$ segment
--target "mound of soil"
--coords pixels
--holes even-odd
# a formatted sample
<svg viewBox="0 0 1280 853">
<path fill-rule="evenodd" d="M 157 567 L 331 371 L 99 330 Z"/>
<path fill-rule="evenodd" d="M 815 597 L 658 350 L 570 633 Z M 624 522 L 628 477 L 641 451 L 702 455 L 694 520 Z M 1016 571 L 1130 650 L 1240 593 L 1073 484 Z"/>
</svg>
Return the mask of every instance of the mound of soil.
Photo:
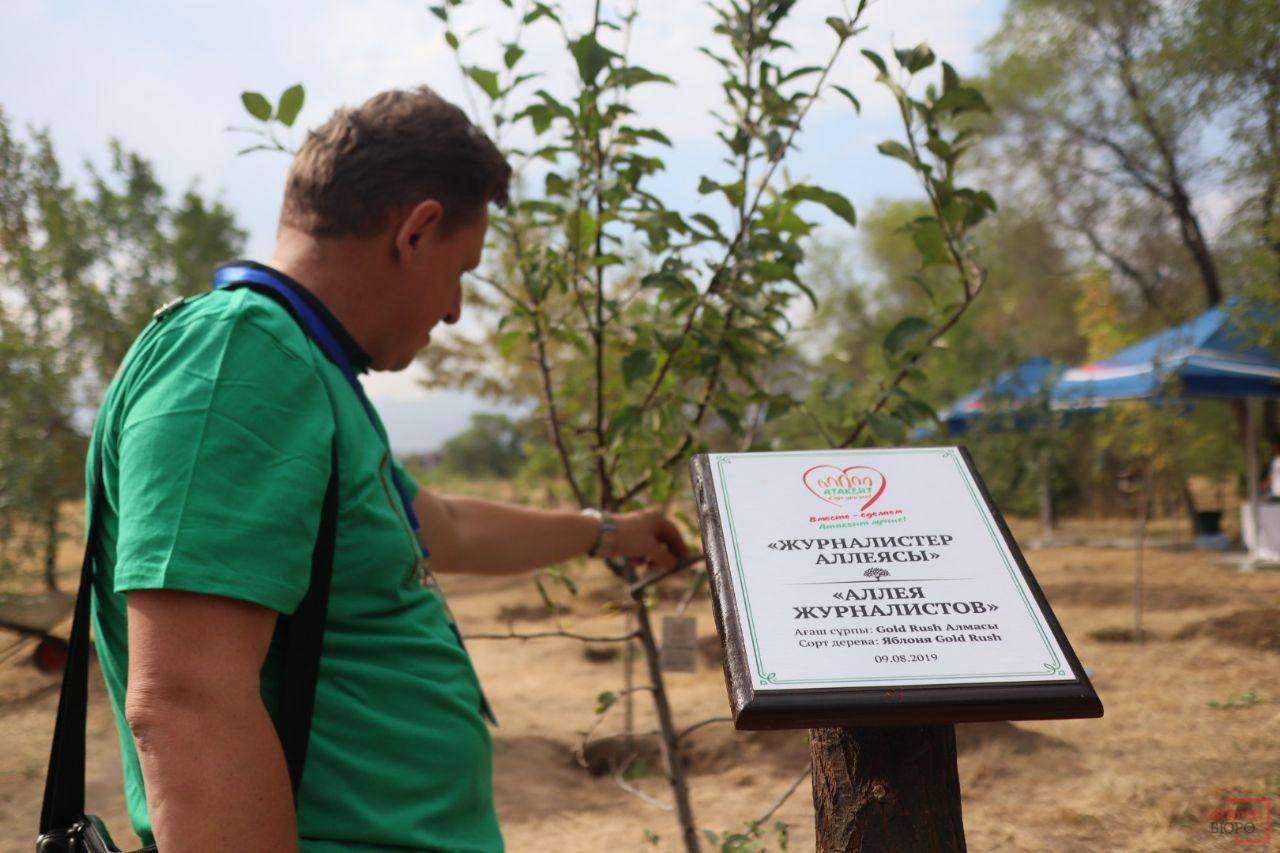
<svg viewBox="0 0 1280 853">
<path fill-rule="evenodd" d="M 1085 581 L 1073 581 L 1065 583 L 1046 584 L 1041 587 L 1052 606 L 1077 606 L 1094 608 L 1109 607 L 1130 607 L 1133 600 L 1133 585 L 1126 583 L 1104 583 Z M 1146 610 L 1176 610 L 1207 606 L 1219 603 L 1222 599 L 1213 593 L 1189 587 L 1156 584 L 1145 586 L 1143 592 L 1143 605 Z"/>
<path fill-rule="evenodd" d="M 585 644 L 582 650 L 584 659 L 591 663 L 607 663 L 620 659 L 621 655 L 621 647 L 616 645 L 590 644 Z"/>
<path fill-rule="evenodd" d="M 740 767 L 753 769 L 772 768 L 784 774 L 794 774 L 810 759 L 806 732 L 802 730 L 758 731 L 736 731 L 730 721 L 708 725 L 692 733 L 682 744 L 691 772 L 698 774 L 717 774 Z"/>
<path fill-rule="evenodd" d="M 664 602 L 681 602 L 687 594 L 691 578 L 683 573 L 655 585 L 657 600 Z M 593 589 L 582 594 L 581 597 L 596 604 L 616 603 L 622 605 L 630 605 L 630 596 L 619 586 L 606 586 Z M 693 601 L 708 599 L 710 595 L 708 585 L 704 583 L 695 595 Z"/>
<path fill-rule="evenodd" d="M 1100 642 L 1113 643 L 1134 643 L 1136 638 L 1134 630 L 1130 628 L 1116 627 L 1106 627 L 1091 632 L 1087 635 L 1092 639 Z M 1143 629 L 1143 641 L 1148 642 L 1160 639 L 1158 635 L 1148 629 Z"/>
<path fill-rule="evenodd" d="M 1175 634 L 1175 639 L 1181 640 L 1200 637 L 1210 638 L 1241 648 L 1275 652 L 1280 652 L 1280 608 L 1259 608 L 1237 611 L 1225 616 L 1209 619 L 1186 626 Z"/>
<path fill-rule="evenodd" d="M 724 658 L 722 645 L 718 633 L 701 637 L 697 642 L 697 647 L 700 658 L 709 668 L 721 668 Z"/>
<path fill-rule="evenodd" d="M 503 605 L 497 610 L 496 617 L 499 621 L 505 622 L 520 621 L 542 621 L 553 617 L 571 613 L 572 609 L 564 605 L 558 605 L 552 610 L 541 604 L 519 604 L 517 605 Z"/>
<path fill-rule="evenodd" d="M 629 741 L 620 735 L 615 735 L 588 742 L 583 755 L 589 773 L 594 776 L 608 775 L 623 767 L 634 768 L 651 768 L 661 773 L 664 766 L 658 739 L 655 735 L 633 736 Z M 576 764 L 576 758 L 571 753 L 569 761 Z"/>
<path fill-rule="evenodd" d="M 754 769 L 769 767 L 790 773 L 803 765 L 809 754 L 805 733 L 801 731 L 736 731 L 728 721 L 705 726 L 691 733 L 682 743 L 682 754 L 687 772 L 696 775 L 715 775 L 738 767 Z M 621 735 L 595 740 L 588 744 L 584 754 L 588 771 L 595 776 L 610 774 L 618 767 L 649 768 L 661 773 L 664 765 L 657 737 L 653 735 L 634 736 L 629 743 Z"/>
<path fill-rule="evenodd" d="M 1016 755 L 1028 755 L 1047 749 L 1064 749 L 1068 746 L 1062 741 L 1048 735 L 1022 728 L 1009 721 L 1000 722 L 964 723 L 956 725 L 957 753 L 962 754 L 992 743 L 999 743 Z"/>
</svg>

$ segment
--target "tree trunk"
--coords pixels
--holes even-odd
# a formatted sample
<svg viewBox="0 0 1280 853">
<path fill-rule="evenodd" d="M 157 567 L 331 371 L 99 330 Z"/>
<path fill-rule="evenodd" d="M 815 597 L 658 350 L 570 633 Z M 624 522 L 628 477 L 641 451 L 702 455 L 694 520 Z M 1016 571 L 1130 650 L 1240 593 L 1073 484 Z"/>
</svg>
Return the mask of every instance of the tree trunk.
<svg viewBox="0 0 1280 853">
<path fill-rule="evenodd" d="M 965 849 L 954 725 L 871 728 L 827 728 L 810 730 L 816 829 L 816 849 L 821 853 L 962 853 Z"/>
<path fill-rule="evenodd" d="M 1175 181 L 1172 188 L 1173 192 L 1172 206 L 1177 220 L 1182 241 L 1187 250 L 1191 254 L 1203 286 L 1208 307 L 1212 308 L 1220 303 L 1224 297 L 1214 257 L 1206 241 L 1198 219 L 1191 207 L 1191 202 L 1180 182 Z"/>
<path fill-rule="evenodd" d="M 1042 534 L 1046 541 L 1050 540 L 1054 534 L 1055 520 L 1052 493 L 1051 471 L 1052 467 L 1051 449 L 1047 446 L 1041 449 L 1039 460 L 1039 506 Z"/>
<path fill-rule="evenodd" d="M 661 750 L 668 774 L 686 853 L 699 853 L 700 845 L 690 799 L 686 773 L 660 665 L 660 654 L 653 632 L 648 610 L 641 602 L 637 601 L 635 610 L 636 622 L 649 671 L 655 709 L 659 722 Z"/>
<path fill-rule="evenodd" d="M 57 566 L 57 555 L 59 540 L 59 518 L 60 502 L 52 499 L 46 509 L 45 522 L 45 539 L 44 576 L 47 589 L 51 591 L 58 591 L 56 574 Z"/>
</svg>

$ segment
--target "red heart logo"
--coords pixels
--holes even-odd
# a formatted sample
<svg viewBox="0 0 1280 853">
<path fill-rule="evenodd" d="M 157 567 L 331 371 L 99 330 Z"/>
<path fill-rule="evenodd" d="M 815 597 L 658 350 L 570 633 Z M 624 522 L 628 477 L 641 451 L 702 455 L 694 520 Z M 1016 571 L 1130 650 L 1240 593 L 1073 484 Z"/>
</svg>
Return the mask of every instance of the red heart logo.
<svg viewBox="0 0 1280 853">
<path fill-rule="evenodd" d="M 810 468 L 804 472 L 803 479 L 805 486 L 818 498 L 838 507 L 863 502 L 858 511 L 865 511 L 880 498 L 886 488 L 887 480 L 882 472 L 869 466 L 857 465 L 841 468 L 828 463 Z"/>
</svg>

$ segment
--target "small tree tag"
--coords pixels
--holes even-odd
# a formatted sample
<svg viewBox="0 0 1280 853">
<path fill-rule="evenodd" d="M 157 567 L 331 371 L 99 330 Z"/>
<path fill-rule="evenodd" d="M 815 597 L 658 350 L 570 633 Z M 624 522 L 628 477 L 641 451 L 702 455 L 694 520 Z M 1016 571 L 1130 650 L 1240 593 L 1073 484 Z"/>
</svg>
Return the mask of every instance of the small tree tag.
<svg viewBox="0 0 1280 853">
<path fill-rule="evenodd" d="M 662 623 L 661 650 L 661 666 L 664 671 L 685 672 L 696 672 L 697 642 L 696 621 L 695 617 L 665 616 Z"/>
</svg>

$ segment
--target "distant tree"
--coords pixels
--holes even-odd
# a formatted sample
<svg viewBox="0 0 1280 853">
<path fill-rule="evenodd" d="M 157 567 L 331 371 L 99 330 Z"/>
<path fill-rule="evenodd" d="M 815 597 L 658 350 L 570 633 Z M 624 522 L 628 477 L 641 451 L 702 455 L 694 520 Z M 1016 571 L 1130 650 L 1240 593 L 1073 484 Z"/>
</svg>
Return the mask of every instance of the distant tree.
<svg viewBox="0 0 1280 853">
<path fill-rule="evenodd" d="M 1267 0 L 1199 0 L 1190 5 L 1185 22 L 1170 52 L 1173 62 L 1200 85 L 1201 106 L 1229 129 L 1232 147 L 1227 176 L 1239 202 L 1234 214 L 1247 226 L 1254 246 L 1266 253 L 1267 280 L 1274 294 L 1280 281 L 1280 4 Z"/>
<path fill-rule="evenodd" d="M 1205 176 L 1211 174 L 1212 158 L 1202 142 L 1211 114 L 1197 105 L 1205 83 L 1185 73 L 1169 48 L 1183 36 L 1186 24 L 1177 4 L 1147 1 L 1083 0 L 1066 4 L 1048 0 L 1013 0 L 997 33 L 987 43 L 990 89 L 1001 140 L 992 159 L 999 159 L 1029 194 L 1046 199 L 1060 226 L 1081 237 L 1086 247 L 1137 289 L 1147 306 L 1171 319 L 1186 313 L 1184 292 L 1194 281 L 1205 304 L 1214 305 L 1224 298 L 1224 285 L 1204 219 Z M 1194 280 L 1183 274 L 1184 267 L 1195 271 Z"/>
<path fill-rule="evenodd" d="M 16 136 L 6 115 L 0 110 L 0 340 L 0 561 L 11 562 L 16 555 L 40 553 L 47 586 L 54 587 L 61 503 L 82 495 L 86 444 L 84 413 L 96 407 L 104 384 L 114 372 L 131 341 L 157 307 L 169 297 L 206 288 L 213 263 L 239 252 L 245 237 L 222 204 L 210 202 L 191 189 L 176 207 L 169 203 L 148 162 L 112 143 L 112 168 L 105 178 L 93 169 L 93 193 L 85 198 L 64 175 L 47 131 L 32 131 L 27 142 Z"/>
<path fill-rule="evenodd" d="M 471 416 L 470 425 L 465 431 L 449 439 L 441 449 L 441 468 L 447 472 L 472 477 L 487 477 L 506 478 L 515 475 L 525 462 L 524 439 L 517 424 L 510 418 L 502 414 L 476 413 Z"/>
</svg>

